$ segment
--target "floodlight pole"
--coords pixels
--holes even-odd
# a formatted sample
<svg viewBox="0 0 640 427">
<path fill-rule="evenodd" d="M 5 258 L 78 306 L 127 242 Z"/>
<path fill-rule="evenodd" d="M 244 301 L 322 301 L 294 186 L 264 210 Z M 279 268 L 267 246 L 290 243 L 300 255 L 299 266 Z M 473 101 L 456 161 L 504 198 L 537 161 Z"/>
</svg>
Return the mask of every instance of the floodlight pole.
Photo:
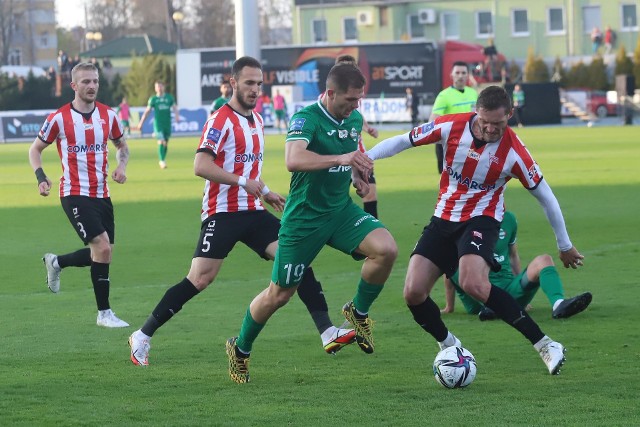
<svg viewBox="0 0 640 427">
<path fill-rule="evenodd" d="M 260 50 L 260 33 L 258 15 L 258 9 L 257 0 L 235 0 L 235 13 L 236 19 L 235 23 L 236 45 L 236 57 L 249 56 L 253 57 L 259 60 L 261 59 Z"/>
</svg>

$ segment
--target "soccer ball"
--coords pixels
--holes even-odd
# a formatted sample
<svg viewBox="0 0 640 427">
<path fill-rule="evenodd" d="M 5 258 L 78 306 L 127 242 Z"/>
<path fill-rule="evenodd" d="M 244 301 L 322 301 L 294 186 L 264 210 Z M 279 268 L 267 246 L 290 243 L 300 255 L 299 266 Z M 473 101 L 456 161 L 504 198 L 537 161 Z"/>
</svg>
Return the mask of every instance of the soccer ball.
<svg viewBox="0 0 640 427">
<path fill-rule="evenodd" d="M 443 386 L 447 388 L 458 388 L 465 387 L 472 383 L 475 378 L 477 369 L 475 358 L 466 348 L 451 346 L 439 352 L 436 357 L 433 364 L 433 370 L 436 381 Z"/>
</svg>

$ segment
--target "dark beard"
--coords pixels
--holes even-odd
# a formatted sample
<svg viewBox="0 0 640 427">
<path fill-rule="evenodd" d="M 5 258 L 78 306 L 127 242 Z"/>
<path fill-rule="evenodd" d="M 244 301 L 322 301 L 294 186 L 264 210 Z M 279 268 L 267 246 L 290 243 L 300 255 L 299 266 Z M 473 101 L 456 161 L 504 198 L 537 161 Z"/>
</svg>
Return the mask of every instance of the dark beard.
<svg viewBox="0 0 640 427">
<path fill-rule="evenodd" d="M 248 110 L 252 110 L 254 109 L 256 104 L 255 102 L 252 104 L 247 103 L 242 97 L 238 96 L 237 99 L 238 102 L 242 108 Z"/>
</svg>

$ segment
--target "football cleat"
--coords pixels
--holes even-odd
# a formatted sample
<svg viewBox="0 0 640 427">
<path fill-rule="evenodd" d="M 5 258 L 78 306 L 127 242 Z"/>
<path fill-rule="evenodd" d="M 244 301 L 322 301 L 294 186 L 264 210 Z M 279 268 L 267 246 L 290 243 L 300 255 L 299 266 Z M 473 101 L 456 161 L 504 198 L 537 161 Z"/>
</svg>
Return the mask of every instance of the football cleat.
<svg viewBox="0 0 640 427">
<path fill-rule="evenodd" d="M 553 319 L 568 318 L 583 311 L 588 307 L 592 300 L 592 295 L 589 291 L 569 299 L 565 299 L 553 310 L 552 315 Z"/>
<path fill-rule="evenodd" d="M 128 323 L 118 318 L 112 310 L 108 309 L 109 310 L 102 310 L 98 312 L 97 319 L 97 325 L 109 328 L 119 328 L 131 326 Z"/>
<path fill-rule="evenodd" d="M 46 281 L 47 285 L 51 292 L 55 293 L 59 293 L 60 283 L 60 276 L 61 268 L 54 266 L 54 262 L 57 258 L 56 254 L 49 253 L 45 253 L 42 259 L 44 264 L 47 271 Z"/>
<path fill-rule="evenodd" d="M 566 350 L 564 346 L 559 343 L 554 341 L 550 341 L 540 349 L 539 353 L 544 362 L 547 367 L 550 374 L 552 375 L 556 375 L 560 373 L 560 369 L 566 361 L 564 354 Z"/>
<path fill-rule="evenodd" d="M 134 365 L 143 366 L 148 366 L 148 356 L 150 348 L 150 339 L 146 337 L 142 334 L 140 330 L 136 330 L 129 338 L 128 343 L 130 347 L 131 351 L 130 358 Z"/>
<path fill-rule="evenodd" d="M 229 373 L 231 380 L 239 384 L 246 383 L 250 381 L 248 366 L 250 360 L 249 356 L 243 357 L 238 356 L 238 354 L 236 342 L 238 337 L 232 337 L 227 340 L 225 347 L 229 362 Z"/>
<path fill-rule="evenodd" d="M 352 301 L 345 304 L 342 310 L 345 317 L 354 327 L 356 341 L 361 350 L 368 354 L 374 353 L 374 344 L 372 335 L 373 321 L 368 316 L 362 317 L 357 315 L 355 307 Z"/>
<path fill-rule="evenodd" d="M 344 329 L 336 328 L 335 332 L 327 342 L 323 342 L 324 350 L 329 354 L 335 354 L 339 351 L 345 346 L 351 344 L 356 341 L 356 332 L 352 329 Z"/>
</svg>

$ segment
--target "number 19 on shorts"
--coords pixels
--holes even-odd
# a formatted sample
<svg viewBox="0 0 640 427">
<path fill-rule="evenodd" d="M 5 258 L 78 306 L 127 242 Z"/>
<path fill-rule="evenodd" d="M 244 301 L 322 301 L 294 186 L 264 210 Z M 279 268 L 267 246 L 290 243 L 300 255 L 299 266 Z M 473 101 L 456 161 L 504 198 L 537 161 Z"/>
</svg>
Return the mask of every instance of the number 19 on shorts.
<svg viewBox="0 0 640 427">
<path fill-rule="evenodd" d="M 290 285 L 292 281 L 292 277 L 294 283 L 300 283 L 304 274 L 305 268 L 305 264 L 299 264 L 294 266 L 293 264 L 285 264 L 283 268 L 287 271 L 286 280 L 286 285 Z"/>
</svg>

